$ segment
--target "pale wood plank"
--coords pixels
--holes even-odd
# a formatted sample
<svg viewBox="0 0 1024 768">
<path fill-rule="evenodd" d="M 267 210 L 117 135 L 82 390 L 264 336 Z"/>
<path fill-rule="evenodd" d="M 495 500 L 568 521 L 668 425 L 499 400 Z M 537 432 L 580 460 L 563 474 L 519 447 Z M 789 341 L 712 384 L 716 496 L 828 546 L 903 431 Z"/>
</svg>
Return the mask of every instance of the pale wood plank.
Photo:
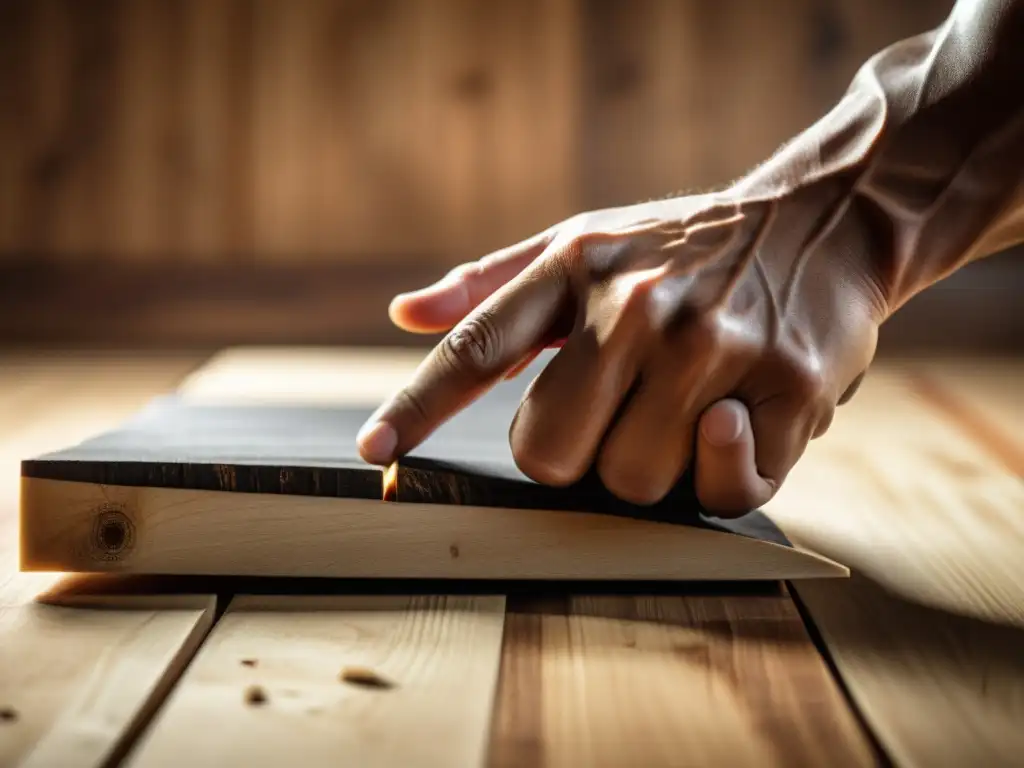
<svg viewBox="0 0 1024 768">
<path fill-rule="evenodd" d="M 1024 488 L 1015 473 L 968 434 L 921 389 L 916 363 L 882 365 L 867 379 L 855 399 L 843 409 L 828 436 L 812 447 L 768 511 L 792 539 L 849 563 L 855 575 L 841 584 L 805 582 L 793 585 L 820 632 L 850 693 L 882 745 L 899 766 L 1016 765 L 1024 748 L 1020 727 L 1024 697 L 1024 566 L 1019 555 L 1024 547 Z"/>
<path fill-rule="evenodd" d="M 491 766 L 710 766 L 873 765 L 873 753 L 805 631 L 797 612 L 787 594 L 683 597 L 579 597 L 510 607 L 502 671 L 489 754 Z"/>
<path fill-rule="evenodd" d="M 846 577 L 846 568 L 812 552 L 746 536 L 695 527 L 590 513 L 455 505 L 386 502 L 378 500 L 121 486 L 22 478 L 23 567 L 39 570 L 155 574 L 369 578 L 579 579 L 753 580 Z M 98 526 L 114 525 L 115 544 L 97 534 Z"/>
<path fill-rule="evenodd" d="M 55 573 L 31 574 L 17 573 L 19 459 L 72 443 L 115 425 L 156 394 L 171 389 L 199 360 L 196 356 L 111 353 L 21 353 L 0 353 L 0 513 L 0 695 L 0 706 L 11 708 L 14 718 L 0 723 L 0 765 L 102 765 L 120 749 L 151 712 L 207 630 L 214 617 L 214 599 L 210 595 L 141 597 L 112 591 L 95 597 L 81 584 Z"/>
<path fill-rule="evenodd" d="M 34 600 L 0 606 L 0 699 L 17 714 L 15 721 L 0 724 L 0 764 L 39 768 L 64 765 L 88 766 L 105 764 L 154 710 L 214 621 L 214 596 L 185 597 L 158 597 L 146 598 L 110 597 L 79 606 L 75 600 L 49 606 Z"/>
<path fill-rule="evenodd" d="M 781 528 L 803 545 L 843 563 L 912 601 L 993 621 L 1024 626 L 1024 498 L 1024 486 L 1019 477 L 920 396 L 905 367 L 894 364 L 873 369 L 853 401 L 841 409 L 828 435 L 812 444 L 776 498 L 764 510 Z"/>
<path fill-rule="evenodd" d="M 187 400 L 212 404 L 269 403 L 280 402 L 377 407 L 387 395 L 404 385 L 425 356 L 427 350 L 384 348 L 351 349 L 318 347 L 292 348 L 236 347 L 221 352 L 184 380 L 179 391 Z"/>
<path fill-rule="evenodd" d="M 921 394 L 984 447 L 988 449 L 1013 472 L 1024 478 L 1024 372 L 1024 361 L 1019 358 L 999 359 L 946 359 L 916 363 L 911 370 L 914 374 L 920 372 L 921 376 L 915 378 Z"/>
<path fill-rule="evenodd" d="M 132 766 L 226 765 L 267 766 L 295 765 L 430 766 L 445 768 L 479 765 L 484 752 L 500 654 L 504 608 L 504 597 L 304 597 L 237 596 L 129 761 Z M 390 687 L 368 687 L 344 682 L 338 677 L 345 668 L 367 669 Z M 261 704 L 251 704 L 250 687 L 258 686 L 265 699 Z"/>
<path fill-rule="evenodd" d="M 896 765 L 929 768 L 958 768 L 969 765 L 1020 766 L 1024 748 L 1024 632 L 1020 628 L 995 625 L 967 617 L 955 615 L 896 598 L 862 576 L 856 574 L 839 588 L 823 583 L 804 582 L 795 587 L 820 630 L 844 682 L 875 735 Z"/>
</svg>

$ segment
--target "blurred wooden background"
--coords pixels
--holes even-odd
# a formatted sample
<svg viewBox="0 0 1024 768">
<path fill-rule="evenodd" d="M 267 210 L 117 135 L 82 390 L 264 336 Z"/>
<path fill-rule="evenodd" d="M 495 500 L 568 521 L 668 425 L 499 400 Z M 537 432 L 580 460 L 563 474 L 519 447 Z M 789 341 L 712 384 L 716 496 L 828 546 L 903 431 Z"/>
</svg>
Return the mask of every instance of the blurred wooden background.
<svg viewBox="0 0 1024 768">
<path fill-rule="evenodd" d="M 337 343 L 406 343 L 410 340 L 390 327 L 384 311 L 391 294 L 436 278 L 453 265 L 515 241 L 578 211 L 719 185 L 754 165 L 832 106 L 866 56 L 894 40 L 932 27 L 948 13 L 949 0 L 202 0 L 0 0 L 0 338 L 6 342 L 118 344 Z M 1001 258 L 964 271 L 904 310 L 886 330 L 882 346 L 1019 346 L 1024 324 L 1017 305 L 1024 283 L 1021 258 Z"/>
</svg>

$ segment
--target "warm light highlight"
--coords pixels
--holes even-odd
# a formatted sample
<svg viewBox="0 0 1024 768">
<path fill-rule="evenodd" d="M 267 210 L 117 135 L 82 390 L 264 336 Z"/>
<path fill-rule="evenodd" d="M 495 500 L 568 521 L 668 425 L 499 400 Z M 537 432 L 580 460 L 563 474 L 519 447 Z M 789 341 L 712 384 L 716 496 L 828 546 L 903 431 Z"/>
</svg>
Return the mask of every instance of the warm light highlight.
<svg viewBox="0 0 1024 768">
<path fill-rule="evenodd" d="M 396 501 L 398 493 L 398 465 L 396 461 L 388 467 L 383 474 L 383 501 Z"/>
</svg>

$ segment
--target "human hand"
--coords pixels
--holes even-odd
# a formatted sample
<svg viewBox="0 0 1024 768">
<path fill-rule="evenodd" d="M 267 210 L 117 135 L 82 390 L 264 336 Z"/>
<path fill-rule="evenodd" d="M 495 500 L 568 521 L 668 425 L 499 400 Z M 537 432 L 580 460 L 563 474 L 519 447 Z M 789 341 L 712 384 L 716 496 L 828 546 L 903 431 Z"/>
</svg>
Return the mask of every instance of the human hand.
<svg viewBox="0 0 1024 768">
<path fill-rule="evenodd" d="M 722 516 L 741 514 L 770 500 L 811 439 L 826 432 L 837 405 L 850 395 L 873 357 L 878 328 L 886 311 L 867 257 L 872 244 L 868 226 L 842 207 L 842 192 L 832 185 L 763 200 L 732 193 L 686 197 L 579 215 L 512 247 L 456 269 L 437 284 L 395 300 L 390 312 L 397 325 L 417 333 L 450 330 L 403 388 L 374 414 L 359 436 L 365 460 L 383 465 L 414 448 L 442 423 L 550 344 L 563 346 L 528 389 L 510 429 L 511 450 L 521 471 L 538 482 L 560 486 L 578 480 L 594 463 L 606 488 L 624 500 L 646 505 L 660 500 L 693 462 L 697 496 L 708 511 Z"/>
</svg>

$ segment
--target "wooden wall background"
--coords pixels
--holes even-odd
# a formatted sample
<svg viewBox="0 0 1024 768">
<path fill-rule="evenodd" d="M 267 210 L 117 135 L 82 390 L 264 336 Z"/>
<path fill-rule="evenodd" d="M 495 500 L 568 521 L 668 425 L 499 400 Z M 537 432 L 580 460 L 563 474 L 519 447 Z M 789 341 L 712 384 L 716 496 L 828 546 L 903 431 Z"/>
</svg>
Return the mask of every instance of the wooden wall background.
<svg viewBox="0 0 1024 768">
<path fill-rule="evenodd" d="M 0 0 L 0 335 L 4 340 L 175 343 L 409 341 L 389 328 L 384 310 L 392 293 L 435 277 L 453 265 L 523 237 L 577 211 L 722 184 L 759 161 L 830 107 L 870 52 L 941 21 L 952 0 L 327 0 Z M 966 340 L 1009 339 L 988 288 L 1006 286 L 1006 260 L 976 270 L 929 301 L 975 301 L 996 319 Z"/>
</svg>

